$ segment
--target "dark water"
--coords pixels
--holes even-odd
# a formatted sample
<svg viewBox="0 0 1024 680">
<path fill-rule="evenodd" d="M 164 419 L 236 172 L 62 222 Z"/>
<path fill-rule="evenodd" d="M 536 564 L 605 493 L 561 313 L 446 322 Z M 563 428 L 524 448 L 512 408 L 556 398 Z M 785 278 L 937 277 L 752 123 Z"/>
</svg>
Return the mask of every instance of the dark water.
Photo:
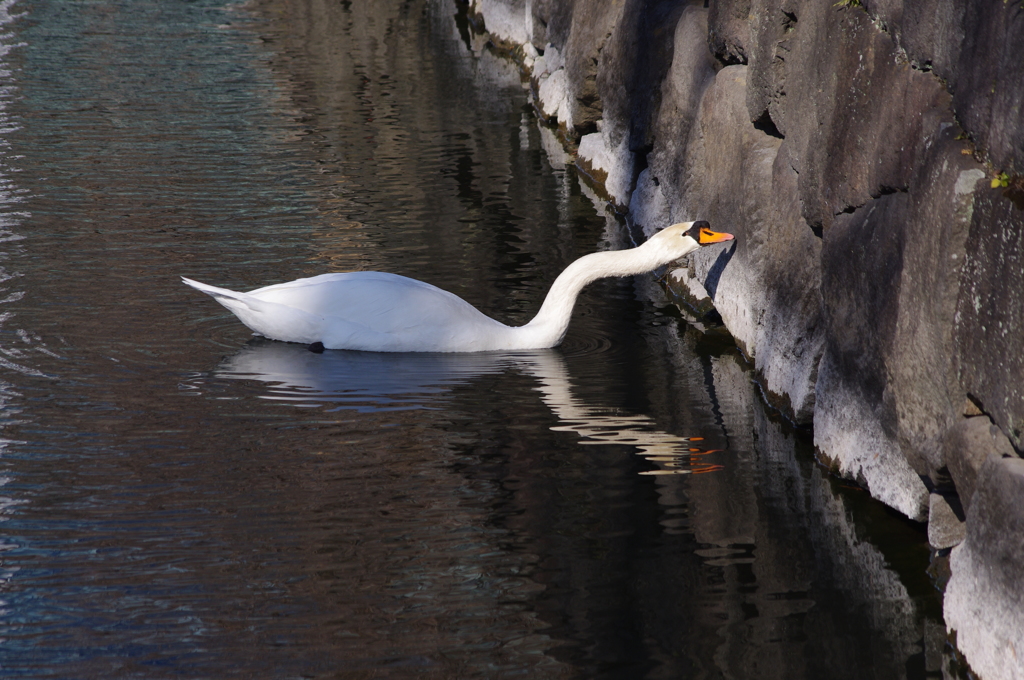
<svg viewBox="0 0 1024 680">
<path fill-rule="evenodd" d="M 0 669 L 4 677 L 100 678 L 165 677 L 892 678 L 929 676 L 944 641 L 923 532 L 832 480 L 813 462 L 807 438 L 765 411 L 747 369 L 727 340 L 687 325 L 649 277 L 601 282 L 584 293 L 564 347 L 552 351 L 458 356 L 311 353 L 300 347 L 256 340 L 224 309 L 178 282 L 179 274 L 239 290 L 327 271 L 380 268 L 446 287 L 503 321 L 525 322 L 565 263 L 595 249 L 624 246 L 626 236 L 582 191 L 548 132 L 538 128 L 516 69 L 486 49 L 449 0 L 227 4 L 204 0 L 26 0 L 0 3 L 0 203 Z"/>
</svg>

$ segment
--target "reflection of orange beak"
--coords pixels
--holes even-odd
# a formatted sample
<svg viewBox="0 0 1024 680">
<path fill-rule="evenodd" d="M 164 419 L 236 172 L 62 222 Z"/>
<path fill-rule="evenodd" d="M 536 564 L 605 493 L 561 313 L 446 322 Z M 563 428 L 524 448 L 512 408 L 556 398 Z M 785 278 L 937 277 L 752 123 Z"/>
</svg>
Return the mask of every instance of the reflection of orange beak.
<svg viewBox="0 0 1024 680">
<path fill-rule="evenodd" d="M 703 228 L 700 230 L 699 243 L 702 245 L 717 243 L 732 240 L 735 238 L 732 234 L 715 232 L 708 228 Z"/>
<path fill-rule="evenodd" d="M 708 466 L 699 468 L 695 468 L 692 470 L 692 474 L 701 474 L 715 472 L 726 469 L 721 465 L 710 465 Z"/>
</svg>

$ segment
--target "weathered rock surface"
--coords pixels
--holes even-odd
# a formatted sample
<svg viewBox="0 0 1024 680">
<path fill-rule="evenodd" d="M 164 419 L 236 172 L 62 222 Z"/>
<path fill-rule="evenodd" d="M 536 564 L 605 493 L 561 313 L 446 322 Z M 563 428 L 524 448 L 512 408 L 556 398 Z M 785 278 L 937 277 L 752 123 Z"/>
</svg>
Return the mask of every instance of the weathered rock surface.
<svg viewBox="0 0 1024 680">
<path fill-rule="evenodd" d="M 928 539 L 930 546 L 938 551 L 954 547 L 964 540 L 966 533 L 965 522 L 951 505 L 948 498 L 940 494 L 934 493 L 929 496 Z"/>
<path fill-rule="evenodd" d="M 993 454 L 983 465 L 979 474 L 977 491 L 967 516 L 967 535 L 965 541 L 953 550 L 951 557 L 952 576 L 946 590 L 944 610 L 947 625 L 958 632 L 957 643 L 967 654 L 972 668 L 983 678 L 1006 678 L 1018 680 L 1024 677 L 1024 591 L 1021 587 L 1020 565 L 1024 563 L 1024 513 L 1019 509 L 1024 495 L 1024 460 L 1017 457 L 1004 458 Z"/>
<path fill-rule="evenodd" d="M 955 341 L 958 376 L 963 387 L 1012 441 L 1018 452 L 1024 451 L 1024 210 L 1002 191 L 989 189 L 976 198 L 956 311 Z"/>
<path fill-rule="evenodd" d="M 948 463 L 948 468 L 963 508 L 969 510 L 977 485 L 977 477 L 984 462 L 992 455 L 1013 456 L 1014 450 L 1008 439 L 1002 432 L 987 416 L 977 416 L 960 420 L 948 431 L 944 443 L 944 456 Z"/>
<path fill-rule="evenodd" d="M 968 0 L 863 0 L 855 6 L 808 0 L 715 0 L 707 10 L 702 4 L 646 0 L 475 0 L 488 24 L 521 15 L 521 28 L 502 28 L 538 52 L 533 75 L 539 108 L 579 145 L 579 163 L 631 223 L 649 234 L 672 222 L 700 218 L 738 236 L 732 245 L 695 252 L 683 272 L 668 279 L 701 306 L 709 298 L 751 361 L 771 402 L 796 422 L 814 425 L 816 446 L 837 472 L 866 486 L 875 497 L 915 519 L 933 518 L 935 547 L 951 547 L 966 527 L 967 538 L 953 553 L 947 620 L 969 662 L 985 679 L 1020 677 L 1024 646 L 1004 627 L 1024 621 L 1024 604 L 1005 584 L 1024 583 L 1024 552 L 1006 546 L 1024 536 L 1024 488 L 1012 481 L 1024 444 L 1024 64 L 1024 9 L 1018 1 L 973 3 Z"/>
<path fill-rule="evenodd" d="M 953 96 L 952 108 L 967 133 L 978 146 L 983 156 L 997 169 L 1019 174 L 1024 171 L 1024 128 L 1021 124 L 1024 91 L 1021 87 L 1022 66 L 1021 55 L 1024 50 L 1024 13 L 1018 3 L 977 3 L 967 0 L 863 0 L 868 13 L 886 27 L 909 61 L 917 67 L 931 70 L 946 83 Z"/>
</svg>

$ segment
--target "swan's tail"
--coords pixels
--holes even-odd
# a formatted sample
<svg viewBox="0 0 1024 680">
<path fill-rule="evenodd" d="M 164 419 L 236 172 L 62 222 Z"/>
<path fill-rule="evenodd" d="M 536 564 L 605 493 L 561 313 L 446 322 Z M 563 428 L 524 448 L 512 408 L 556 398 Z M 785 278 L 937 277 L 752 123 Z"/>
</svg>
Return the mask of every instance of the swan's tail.
<svg viewBox="0 0 1024 680">
<path fill-rule="evenodd" d="M 182 276 L 181 278 L 184 283 L 219 300 L 224 299 L 233 300 L 244 304 L 244 301 L 247 296 L 243 293 L 238 293 L 230 290 L 209 285 Z"/>
<path fill-rule="evenodd" d="M 246 293 L 241 293 L 205 284 L 185 277 L 181 277 L 184 283 L 211 296 L 241 319 L 244 323 L 257 332 L 261 332 L 248 323 L 247 317 L 266 312 L 266 304 Z"/>
<path fill-rule="evenodd" d="M 309 344 L 322 341 L 323 327 L 323 318 L 292 307 L 262 300 L 249 293 L 242 293 L 205 284 L 185 277 L 181 277 L 184 283 L 212 297 L 238 317 L 240 321 L 256 333 L 272 339 Z"/>
</svg>

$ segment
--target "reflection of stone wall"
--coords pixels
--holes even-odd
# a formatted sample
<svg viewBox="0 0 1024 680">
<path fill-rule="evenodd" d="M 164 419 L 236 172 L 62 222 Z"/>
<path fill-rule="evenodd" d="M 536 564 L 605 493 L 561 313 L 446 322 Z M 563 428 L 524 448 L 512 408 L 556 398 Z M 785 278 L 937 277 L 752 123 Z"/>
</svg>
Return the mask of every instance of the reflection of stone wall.
<svg viewBox="0 0 1024 680">
<path fill-rule="evenodd" d="M 804 438 L 780 420 L 769 416 L 742 361 L 733 353 L 696 360 L 689 344 L 699 340 L 695 330 L 674 338 L 671 325 L 650 330 L 648 342 L 661 342 L 675 351 L 678 362 L 671 373 L 693 376 L 683 384 L 700 385 L 702 368 L 707 395 L 652 394 L 652 407 L 659 420 L 684 430 L 693 412 L 710 407 L 720 421 L 727 451 L 718 459 L 724 468 L 712 474 L 660 479 L 659 496 L 664 507 L 684 505 L 688 513 L 671 530 L 692 532 L 704 567 L 687 580 L 701 583 L 699 606 L 681 614 L 702 621 L 698 628 L 714 630 L 695 661 L 707 673 L 742 678 L 828 677 L 833 678 L 902 678 L 925 643 L 926 671 L 940 671 L 946 636 L 931 634 L 940 626 L 926 614 L 928 594 L 921 598 L 921 588 L 932 590 L 924 575 L 914 587 L 905 585 L 886 557 L 885 545 L 914 540 L 915 530 L 906 523 L 892 523 L 878 504 L 859 514 L 850 504 L 863 494 L 839 489 L 823 468 L 794 453 Z M 865 529 L 880 520 L 899 535 L 879 541 Z M 862 657 L 870 649 L 874 663 L 866 669 Z M 661 569 L 683 572 L 683 566 L 662 565 Z M 692 592 L 679 597 L 684 601 L 693 599 Z"/>
<path fill-rule="evenodd" d="M 532 75 L 538 108 L 578 150 L 578 164 L 631 222 L 649 233 L 674 221 L 700 217 L 738 236 L 731 248 L 703 251 L 691 259 L 693 295 L 708 295 L 756 369 L 770 399 L 795 421 L 814 424 L 816 446 L 837 471 L 912 518 L 933 518 L 930 534 L 942 549 L 960 540 L 967 509 L 966 542 L 954 553 L 946 622 L 958 629 L 961 648 L 983 678 L 1024 677 L 1024 632 L 998 636 L 997 631 L 1024 631 L 1024 606 L 992 584 L 1024 581 L 1020 552 L 1002 550 L 996 539 L 1020 524 L 1023 511 L 1012 495 L 1019 486 L 984 482 L 1021 475 L 1013 463 L 1024 447 L 1024 200 L 1024 9 L 1019 2 L 856 0 L 840 3 L 799 0 L 717 0 L 709 6 L 647 0 L 474 0 L 473 7 L 496 38 L 517 50 Z M 967 605 L 972 600 L 1002 603 L 983 617 Z M 1010 456 L 1006 463 L 985 463 L 990 454 Z M 1004 507 L 1009 516 L 985 510 Z"/>
</svg>

